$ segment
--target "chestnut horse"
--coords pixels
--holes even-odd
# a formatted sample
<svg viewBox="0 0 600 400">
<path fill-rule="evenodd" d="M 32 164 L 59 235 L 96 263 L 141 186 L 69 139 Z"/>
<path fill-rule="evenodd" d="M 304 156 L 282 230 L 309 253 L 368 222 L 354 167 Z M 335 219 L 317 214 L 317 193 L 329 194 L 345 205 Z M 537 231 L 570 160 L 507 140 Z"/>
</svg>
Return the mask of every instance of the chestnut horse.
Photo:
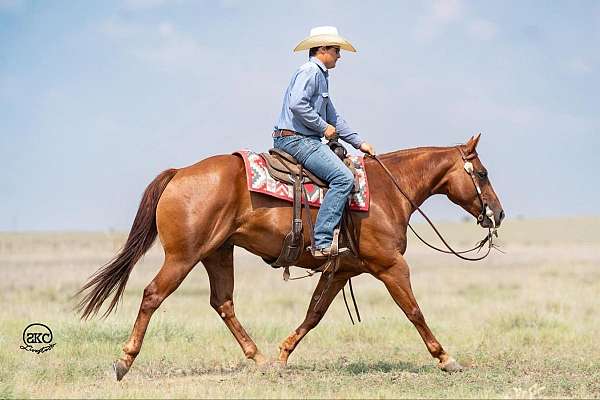
<svg viewBox="0 0 600 400">
<path fill-rule="evenodd" d="M 235 155 L 217 155 L 181 169 L 170 169 L 160 174 L 146 189 L 125 246 L 115 259 L 95 273 L 79 292 L 85 294 L 78 306 L 83 318 L 95 315 L 104 301 L 113 296 L 106 314 L 112 311 L 122 296 L 127 280 L 134 265 L 151 246 L 158 234 L 165 253 L 164 262 L 159 272 L 144 290 L 140 308 L 130 338 L 124 346 L 122 356 L 114 365 L 118 381 L 126 374 L 140 351 L 145 333 L 152 315 L 160 305 L 180 284 L 200 260 L 208 272 L 210 284 L 210 304 L 221 317 L 241 347 L 246 357 L 261 365 L 269 362 L 246 332 L 234 314 L 233 293 L 234 284 L 233 247 L 239 246 L 266 259 L 275 259 L 279 254 L 284 236 L 289 231 L 292 212 L 291 203 L 247 190 L 243 159 Z M 283 366 L 302 338 L 318 324 L 336 295 L 351 277 L 368 272 L 384 283 L 394 300 L 418 331 L 431 355 L 439 360 L 439 367 L 445 371 L 455 371 L 462 368 L 443 348 L 426 323 L 412 292 L 408 265 L 403 257 L 407 243 L 406 236 L 407 224 L 415 208 L 394 187 L 390 178 L 375 160 L 367 158 L 365 164 L 371 191 L 370 211 L 351 213 L 357 231 L 360 259 L 349 256 L 342 257 L 339 269 L 330 282 L 322 275 L 312 296 L 305 319 L 297 329 L 281 343 L 278 360 Z M 481 203 L 470 175 L 465 172 L 460 150 L 471 159 L 483 198 L 492 211 L 496 226 L 500 225 L 504 213 L 476 151 L 479 135 L 461 146 L 416 148 L 384 154 L 378 157 L 392 173 L 414 205 L 418 206 L 433 194 L 443 194 L 475 217 L 481 213 Z M 296 265 L 305 268 L 316 268 L 320 264 L 306 250 Z M 490 215 L 481 220 L 482 227 L 491 227 Z M 318 210 L 312 209 L 312 219 Z"/>
</svg>

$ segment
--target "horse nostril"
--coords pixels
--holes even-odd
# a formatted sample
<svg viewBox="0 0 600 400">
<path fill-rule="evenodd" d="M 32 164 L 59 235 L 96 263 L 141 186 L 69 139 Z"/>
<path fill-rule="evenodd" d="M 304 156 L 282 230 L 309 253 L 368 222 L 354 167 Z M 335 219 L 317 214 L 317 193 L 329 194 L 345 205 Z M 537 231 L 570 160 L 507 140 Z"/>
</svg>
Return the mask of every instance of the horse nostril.
<svg viewBox="0 0 600 400">
<path fill-rule="evenodd" d="M 499 216 L 500 223 L 505 217 L 505 214 L 503 210 L 501 210 Z"/>
</svg>

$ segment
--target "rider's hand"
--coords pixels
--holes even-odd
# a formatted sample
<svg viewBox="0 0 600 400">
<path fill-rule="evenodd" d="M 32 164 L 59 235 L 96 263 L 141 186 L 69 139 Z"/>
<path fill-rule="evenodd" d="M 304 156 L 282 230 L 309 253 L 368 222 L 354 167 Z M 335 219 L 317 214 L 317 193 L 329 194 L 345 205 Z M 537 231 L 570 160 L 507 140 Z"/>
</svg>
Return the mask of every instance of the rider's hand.
<svg viewBox="0 0 600 400">
<path fill-rule="evenodd" d="M 359 149 L 364 153 L 366 153 L 373 156 L 375 155 L 375 151 L 372 145 L 366 142 L 362 143 Z"/>
<path fill-rule="evenodd" d="M 324 133 L 325 138 L 329 140 L 334 139 L 337 137 L 336 128 L 333 126 L 329 124 L 327 124 L 327 127 Z"/>
</svg>

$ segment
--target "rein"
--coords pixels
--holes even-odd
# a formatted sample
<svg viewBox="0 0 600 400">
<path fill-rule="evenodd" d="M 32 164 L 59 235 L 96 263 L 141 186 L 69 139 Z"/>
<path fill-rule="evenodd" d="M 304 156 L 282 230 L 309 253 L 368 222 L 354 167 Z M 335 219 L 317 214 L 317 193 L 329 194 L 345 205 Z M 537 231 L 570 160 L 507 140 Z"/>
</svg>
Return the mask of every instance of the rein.
<svg viewBox="0 0 600 400">
<path fill-rule="evenodd" d="M 493 247 L 496 248 L 493 243 L 493 235 L 497 235 L 493 213 L 482 197 L 480 188 L 475 178 L 473 166 L 470 160 L 476 157 L 476 153 L 465 155 L 460 147 L 456 147 L 465 163 L 464 168 L 471 178 L 481 205 L 481 212 L 477 219 L 479 225 L 487 215 L 489 217 L 495 229 L 488 228 L 488 234 L 477 244 L 471 249 L 460 251 L 455 251 L 447 242 L 430 219 L 409 197 L 402 189 L 395 177 L 376 155 L 368 156 L 377 161 L 390 178 L 397 189 L 408 201 L 414 209 L 416 209 L 428 223 L 445 246 L 447 250 L 439 248 L 429 243 L 422 238 L 408 222 L 408 226 L 420 241 L 429 247 L 440 252 L 448 254 L 453 254 L 459 258 L 468 261 L 478 261 L 487 257 Z M 479 251 L 488 243 L 486 254 L 475 257 L 467 257 L 462 255 L 475 251 Z"/>
<path fill-rule="evenodd" d="M 392 181 L 395 186 L 398 190 L 408 201 L 415 210 L 419 212 L 428 223 L 445 246 L 447 250 L 439 248 L 429 243 L 419 235 L 408 221 L 407 225 L 419 240 L 429 247 L 437 251 L 448 254 L 452 254 L 463 260 L 470 261 L 478 261 L 487 257 L 490 253 L 492 248 L 497 248 L 493 243 L 493 236 L 497 236 L 497 232 L 493 213 L 483 198 L 481 189 L 476 179 L 473 166 L 470 160 L 477 157 L 477 152 L 465 156 L 462 149 L 457 146 L 456 148 L 459 152 L 464 163 L 464 169 L 469 174 L 474 185 L 475 190 L 481 205 L 481 211 L 477 218 L 477 224 L 482 223 L 486 215 L 491 221 L 494 229 L 488 227 L 488 234 L 478 243 L 472 248 L 461 251 L 456 251 L 450 246 L 430 219 L 410 198 L 402 189 L 397 180 L 381 160 L 375 155 L 365 155 L 376 160 Z M 297 277 L 290 277 L 289 269 L 287 266 L 284 272 L 284 280 L 295 280 L 310 277 L 314 275 L 316 271 L 310 271 L 305 275 Z M 348 282 L 351 296 L 358 321 L 361 322 L 361 318 L 355 298 L 351 281 L 349 278 Z M 469 253 L 475 251 L 479 252 L 486 244 L 488 244 L 486 252 L 482 256 L 472 257 L 463 256 L 463 254 Z M 347 300 L 344 288 L 342 288 L 343 299 L 351 321 L 353 325 L 355 323 Z M 309 225 L 312 231 L 312 221 L 310 217 L 310 210 L 308 206 L 308 201 L 305 189 L 303 188 L 304 199 L 309 221 Z M 331 282 L 329 278 L 328 284 L 317 298 L 317 304 L 320 302 L 323 294 L 330 286 Z M 330 278 L 336 271 L 339 264 L 339 258 L 333 261 L 334 266 L 333 271 L 330 271 Z M 352 252 L 360 258 L 357 250 Z M 348 238 L 351 244 L 354 238 Z M 323 272 L 328 272 L 329 266 Z M 313 240 L 311 233 L 311 240 Z"/>
</svg>

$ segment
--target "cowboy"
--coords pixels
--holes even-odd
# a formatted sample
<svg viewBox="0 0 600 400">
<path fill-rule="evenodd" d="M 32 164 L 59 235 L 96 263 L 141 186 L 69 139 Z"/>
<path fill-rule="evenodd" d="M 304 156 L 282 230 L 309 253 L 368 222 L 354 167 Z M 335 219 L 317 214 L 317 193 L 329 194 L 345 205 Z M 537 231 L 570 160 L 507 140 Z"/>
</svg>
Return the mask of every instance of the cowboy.
<svg viewBox="0 0 600 400">
<path fill-rule="evenodd" d="M 329 69 L 335 68 L 341 49 L 356 52 L 355 48 L 345 39 L 339 35 L 335 27 L 324 26 L 311 29 L 310 36 L 299 43 L 293 51 L 309 50 L 309 61 L 302 65 L 294 74 L 284 95 L 282 109 L 273 131 L 274 147 L 289 153 L 306 168 L 330 185 L 318 213 L 314 229 L 315 248 L 310 248 L 314 258 L 326 258 L 330 256 L 334 230 L 339 223 L 348 197 L 353 187 L 354 181 L 353 174 L 338 157 L 320 138 L 324 137 L 329 140 L 340 138 L 362 152 L 375 155 L 374 148 L 353 131 L 336 110 L 329 95 L 328 86 Z M 346 248 L 340 248 L 338 254 L 349 250 Z"/>
</svg>

